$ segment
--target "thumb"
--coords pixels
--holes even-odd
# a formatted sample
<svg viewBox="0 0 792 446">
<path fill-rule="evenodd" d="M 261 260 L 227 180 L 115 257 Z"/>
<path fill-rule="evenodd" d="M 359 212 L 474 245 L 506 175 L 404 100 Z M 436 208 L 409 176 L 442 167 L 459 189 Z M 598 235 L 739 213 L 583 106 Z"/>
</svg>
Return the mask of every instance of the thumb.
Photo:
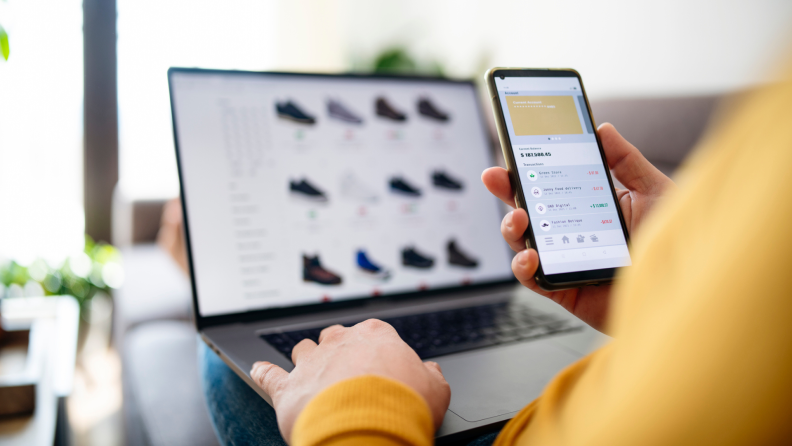
<svg viewBox="0 0 792 446">
<path fill-rule="evenodd" d="M 250 376 L 259 387 L 273 399 L 273 404 L 278 392 L 284 388 L 289 375 L 284 369 L 274 364 L 264 361 L 254 363 L 250 373 Z"/>
<path fill-rule="evenodd" d="M 602 143 L 609 167 L 615 177 L 628 189 L 647 194 L 658 182 L 657 175 L 664 175 L 646 159 L 635 146 L 630 143 L 609 123 L 604 123 L 598 127 L 597 131 Z"/>
</svg>

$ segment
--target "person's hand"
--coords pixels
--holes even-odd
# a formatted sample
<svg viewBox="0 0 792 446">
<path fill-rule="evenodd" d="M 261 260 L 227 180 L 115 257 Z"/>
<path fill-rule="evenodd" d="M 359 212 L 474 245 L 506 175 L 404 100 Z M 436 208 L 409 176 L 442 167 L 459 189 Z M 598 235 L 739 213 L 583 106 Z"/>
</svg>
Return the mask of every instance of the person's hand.
<svg viewBox="0 0 792 446">
<path fill-rule="evenodd" d="M 674 186 L 673 182 L 656 168 L 631 144 L 622 137 L 610 123 L 600 125 L 598 131 L 612 175 L 625 186 L 626 190 L 617 189 L 617 196 L 629 233 L 633 236 L 650 209 L 665 191 Z M 517 279 L 525 286 L 534 291 L 551 299 L 597 330 L 603 330 L 607 319 L 611 285 L 593 286 L 550 292 L 541 289 L 536 283 L 534 278 L 539 262 L 538 253 L 533 249 L 526 249 L 524 235 L 529 223 L 528 215 L 524 209 L 516 209 L 504 217 L 501 227 L 502 236 L 517 253 L 512 262 L 512 269 Z M 515 208 L 514 193 L 511 187 L 507 170 L 499 167 L 494 167 L 483 171 L 482 180 L 488 190 L 507 204 Z"/>
<path fill-rule="evenodd" d="M 286 441 L 290 440 L 292 429 L 298 416 L 311 399 L 328 387 L 343 380 L 363 375 L 378 375 L 396 380 L 409 386 L 424 398 L 432 414 L 435 428 L 440 426 L 450 401 L 450 387 L 443 377 L 439 364 L 432 362 L 422 362 L 414 350 L 403 341 L 392 326 L 380 320 L 371 319 L 348 328 L 337 325 L 326 328 L 321 332 L 318 344 L 306 338 L 294 347 L 291 358 L 296 367 L 289 373 L 277 366 L 268 362 L 258 362 L 253 365 L 250 376 L 272 399 L 281 433 Z"/>
</svg>

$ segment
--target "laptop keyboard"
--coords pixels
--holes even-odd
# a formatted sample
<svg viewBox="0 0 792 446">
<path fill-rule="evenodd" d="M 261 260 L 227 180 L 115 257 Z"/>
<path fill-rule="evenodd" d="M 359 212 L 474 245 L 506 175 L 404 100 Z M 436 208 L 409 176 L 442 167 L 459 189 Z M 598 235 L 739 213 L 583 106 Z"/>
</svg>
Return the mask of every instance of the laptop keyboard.
<svg viewBox="0 0 792 446">
<path fill-rule="evenodd" d="M 394 327 L 402 339 L 415 350 L 422 359 L 428 358 L 501 344 L 506 344 L 543 337 L 554 334 L 579 330 L 582 326 L 572 324 L 565 320 L 549 314 L 539 312 L 523 304 L 513 302 L 492 304 L 426 313 L 381 319 Z M 316 342 L 323 327 L 260 335 L 263 339 L 290 359 L 293 347 L 302 340 L 308 338 Z M 352 326 L 356 323 L 350 323 L 343 326 Z"/>
</svg>

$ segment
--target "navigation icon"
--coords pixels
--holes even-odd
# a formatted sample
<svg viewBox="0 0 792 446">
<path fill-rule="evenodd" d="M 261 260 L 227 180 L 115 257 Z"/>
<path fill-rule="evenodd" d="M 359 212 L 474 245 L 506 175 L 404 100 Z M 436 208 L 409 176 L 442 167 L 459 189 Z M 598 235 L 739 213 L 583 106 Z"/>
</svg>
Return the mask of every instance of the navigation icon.
<svg viewBox="0 0 792 446">
<path fill-rule="evenodd" d="M 547 209 L 545 205 L 541 203 L 537 203 L 535 206 L 536 211 L 540 214 L 545 214 L 547 211 Z"/>
<path fill-rule="evenodd" d="M 569 239 L 566 235 L 562 237 L 562 240 L 563 244 L 567 244 L 569 243 Z"/>
<path fill-rule="evenodd" d="M 593 234 L 590 237 L 592 241 L 593 242 L 597 242 L 599 241 L 597 236 Z"/>
<path fill-rule="evenodd" d="M 553 237 L 551 236 L 547 236 L 549 237 L 545 237 L 545 241 L 546 245 L 552 245 L 554 244 Z"/>
<path fill-rule="evenodd" d="M 585 241 L 585 237 L 581 234 L 576 237 L 577 242 L 579 243 L 583 243 Z"/>
</svg>

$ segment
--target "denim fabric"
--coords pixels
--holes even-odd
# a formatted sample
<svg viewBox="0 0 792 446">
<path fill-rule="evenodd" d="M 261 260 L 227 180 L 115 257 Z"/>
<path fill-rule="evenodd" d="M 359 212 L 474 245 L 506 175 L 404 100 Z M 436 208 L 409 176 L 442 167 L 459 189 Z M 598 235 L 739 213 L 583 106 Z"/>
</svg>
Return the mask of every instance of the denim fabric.
<svg viewBox="0 0 792 446">
<path fill-rule="evenodd" d="M 224 446 L 253 445 L 264 446 L 287 446 L 279 432 L 275 413 L 271 406 L 267 403 L 226 365 L 205 343 L 199 340 L 199 360 L 205 397 L 214 429 L 220 443 Z M 497 432 L 484 435 L 469 443 L 468 446 L 490 446 L 497 436 Z"/>
</svg>

